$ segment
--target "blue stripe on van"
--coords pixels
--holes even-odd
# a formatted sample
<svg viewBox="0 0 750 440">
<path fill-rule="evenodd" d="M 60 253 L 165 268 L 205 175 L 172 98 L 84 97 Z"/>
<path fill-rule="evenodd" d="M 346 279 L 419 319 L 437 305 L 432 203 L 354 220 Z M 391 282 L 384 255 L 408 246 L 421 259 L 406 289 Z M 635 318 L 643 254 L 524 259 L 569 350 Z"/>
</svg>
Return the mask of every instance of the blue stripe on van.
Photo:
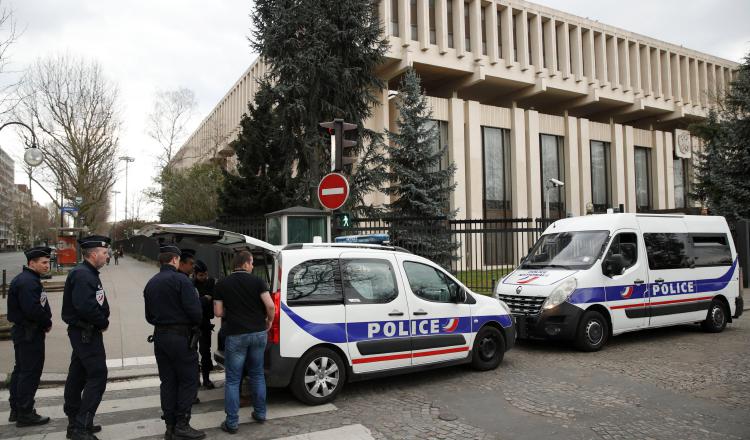
<svg viewBox="0 0 750 440">
<path fill-rule="evenodd" d="M 610 294 L 608 298 L 604 287 L 578 288 L 570 296 L 569 302 L 573 304 L 583 304 L 603 302 L 624 301 L 644 298 L 647 291 L 653 290 L 653 286 L 665 287 L 676 286 L 680 284 L 692 283 L 693 288 L 691 292 L 678 291 L 674 292 L 652 294 L 651 297 L 661 297 L 676 294 L 703 294 L 717 292 L 723 290 L 728 285 L 732 278 L 737 266 L 737 260 L 735 260 L 732 265 L 725 274 L 720 277 L 712 279 L 692 280 L 684 280 L 673 282 L 658 283 L 653 283 L 646 285 L 635 286 L 627 285 L 606 287 Z M 633 293 L 627 297 L 623 297 L 622 294 L 628 287 L 634 287 Z"/>
</svg>

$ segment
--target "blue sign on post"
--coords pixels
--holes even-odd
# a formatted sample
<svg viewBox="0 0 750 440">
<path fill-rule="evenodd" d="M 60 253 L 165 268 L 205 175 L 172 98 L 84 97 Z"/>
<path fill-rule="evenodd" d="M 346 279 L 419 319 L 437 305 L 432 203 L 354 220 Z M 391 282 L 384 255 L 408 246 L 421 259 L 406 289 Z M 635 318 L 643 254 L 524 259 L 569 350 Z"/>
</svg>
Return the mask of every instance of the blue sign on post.
<svg viewBox="0 0 750 440">
<path fill-rule="evenodd" d="M 79 210 L 78 208 L 74 207 L 63 206 L 61 209 L 62 214 L 63 213 L 67 212 L 72 213 L 78 212 Z"/>
</svg>

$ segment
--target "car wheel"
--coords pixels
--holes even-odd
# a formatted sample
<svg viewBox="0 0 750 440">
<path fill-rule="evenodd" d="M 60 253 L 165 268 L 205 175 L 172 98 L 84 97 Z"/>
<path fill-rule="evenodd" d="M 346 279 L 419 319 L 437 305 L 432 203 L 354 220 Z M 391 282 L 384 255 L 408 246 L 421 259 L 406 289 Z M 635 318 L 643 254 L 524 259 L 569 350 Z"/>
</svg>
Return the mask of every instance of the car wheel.
<svg viewBox="0 0 750 440">
<path fill-rule="evenodd" d="M 609 332 L 609 327 L 607 321 L 602 314 L 595 310 L 585 311 L 581 318 L 577 332 L 575 343 L 576 347 L 583 351 L 591 352 L 600 350 L 608 340 Z"/>
<path fill-rule="evenodd" d="M 711 333 L 718 333 L 723 331 L 727 324 L 728 318 L 727 319 L 728 313 L 725 306 L 721 301 L 714 299 L 711 303 L 705 320 L 701 324 L 704 331 Z"/>
<path fill-rule="evenodd" d="M 472 367 L 477 370 L 483 371 L 495 369 L 503 360 L 505 351 L 505 341 L 503 335 L 496 327 L 486 326 L 480 329 L 475 338 L 472 351 Z"/>
<path fill-rule="evenodd" d="M 293 394 L 302 402 L 311 405 L 320 405 L 334 400 L 337 395 L 343 387 L 346 379 L 346 368 L 340 356 L 333 350 L 323 347 L 319 347 L 310 351 L 301 358 L 296 367 L 290 388 Z"/>
</svg>

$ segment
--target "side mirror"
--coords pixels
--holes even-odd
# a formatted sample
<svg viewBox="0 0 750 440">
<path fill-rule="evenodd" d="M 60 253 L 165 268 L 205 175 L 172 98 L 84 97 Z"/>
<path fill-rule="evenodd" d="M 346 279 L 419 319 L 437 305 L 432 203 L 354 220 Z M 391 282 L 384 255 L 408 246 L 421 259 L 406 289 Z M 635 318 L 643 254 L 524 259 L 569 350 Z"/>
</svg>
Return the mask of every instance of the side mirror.
<svg viewBox="0 0 750 440">
<path fill-rule="evenodd" d="M 622 254 L 612 254 L 603 262 L 602 266 L 604 275 L 610 277 L 620 275 L 623 273 L 626 264 L 625 259 Z"/>
<path fill-rule="evenodd" d="M 450 297 L 451 301 L 458 304 L 459 303 L 464 303 L 466 300 L 466 292 L 457 285 L 453 285 L 451 289 Z"/>
</svg>

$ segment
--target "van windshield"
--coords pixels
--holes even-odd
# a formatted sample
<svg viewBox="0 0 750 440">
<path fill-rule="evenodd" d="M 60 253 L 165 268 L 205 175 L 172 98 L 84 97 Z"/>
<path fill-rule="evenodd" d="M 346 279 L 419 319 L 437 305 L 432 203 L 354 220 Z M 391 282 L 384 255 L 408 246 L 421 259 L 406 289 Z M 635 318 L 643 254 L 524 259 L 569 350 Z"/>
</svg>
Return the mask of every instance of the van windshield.
<svg viewBox="0 0 750 440">
<path fill-rule="evenodd" d="M 569 269 L 588 269 L 595 263 L 608 239 L 609 231 L 573 231 L 548 234 L 541 236 L 519 268 L 524 269 L 539 269 L 546 268 Z"/>
</svg>

